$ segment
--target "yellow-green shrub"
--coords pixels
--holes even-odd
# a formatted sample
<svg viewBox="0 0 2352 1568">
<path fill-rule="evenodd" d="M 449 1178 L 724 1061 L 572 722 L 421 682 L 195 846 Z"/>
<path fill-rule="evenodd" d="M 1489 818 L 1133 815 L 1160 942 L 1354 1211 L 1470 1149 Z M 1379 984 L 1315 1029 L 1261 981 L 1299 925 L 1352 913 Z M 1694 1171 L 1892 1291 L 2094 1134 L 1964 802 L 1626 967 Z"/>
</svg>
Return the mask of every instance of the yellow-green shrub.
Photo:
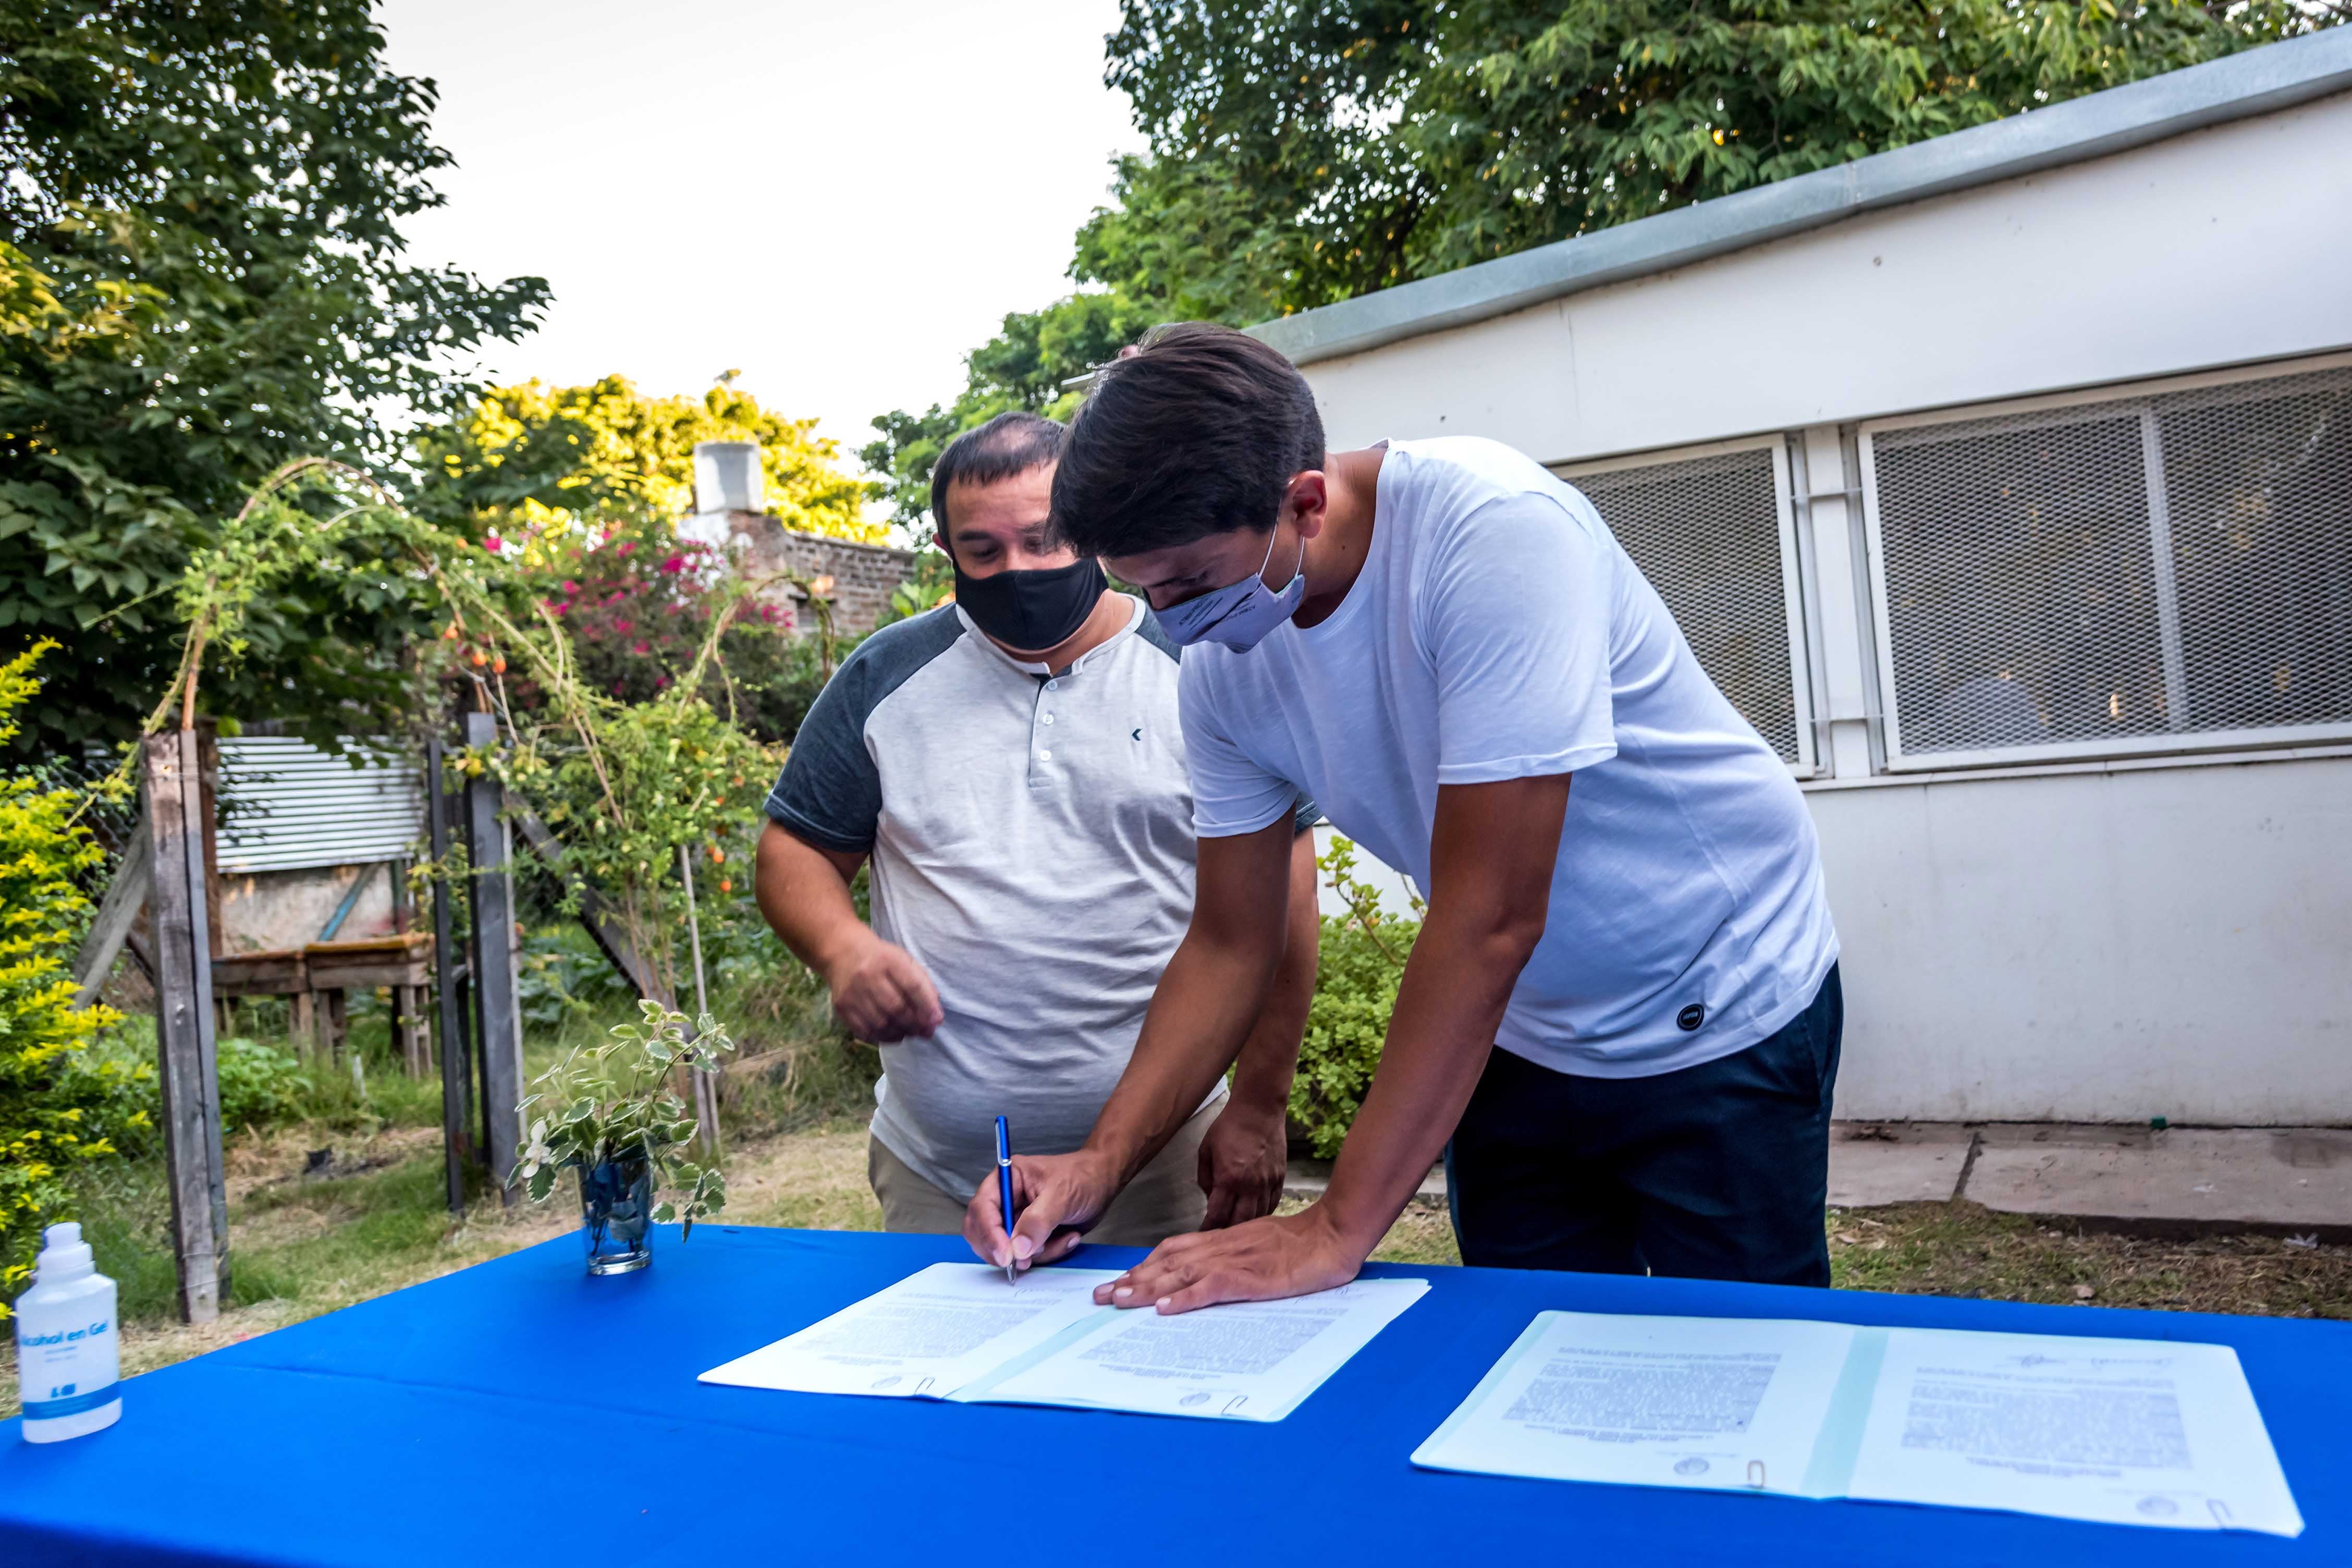
<svg viewBox="0 0 2352 1568">
<path fill-rule="evenodd" d="M 73 1163 L 113 1152 L 108 1141 L 87 1125 L 92 1103 L 104 1103 L 136 1068 L 118 1064 L 110 1073 L 67 1073 L 68 1066 L 116 1016 L 101 1005 L 78 1009 L 67 958 L 89 908 L 73 877 L 99 861 L 101 850 L 74 818 L 78 797 L 25 774 L 0 775 L 0 1317 L 28 1276 L 41 1226 L 58 1218 L 69 1194 L 64 1174 Z M 31 667 L 53 643 L 42 642 L 0 668 L 0 742 L 15 734 L 15 713 L 39 689 Z"/>
<path fill-rule="evenodd" d="M 1395 919 L 1381 912 L 1375 889 L 1354 878 L 1354 844 L 1335 837 L 1330 851 L 1318 861 L 1328 883 L 1349 907 L 1348 914 L 1323 919 L 1317 985 L 1288 1105 L 1292 1130 L 1318 1159 L 1335 1156 L 1359 1110 L 1377 1067 L 1405 963 L 1420 928 L 1418 919 Z"/>
</svg>

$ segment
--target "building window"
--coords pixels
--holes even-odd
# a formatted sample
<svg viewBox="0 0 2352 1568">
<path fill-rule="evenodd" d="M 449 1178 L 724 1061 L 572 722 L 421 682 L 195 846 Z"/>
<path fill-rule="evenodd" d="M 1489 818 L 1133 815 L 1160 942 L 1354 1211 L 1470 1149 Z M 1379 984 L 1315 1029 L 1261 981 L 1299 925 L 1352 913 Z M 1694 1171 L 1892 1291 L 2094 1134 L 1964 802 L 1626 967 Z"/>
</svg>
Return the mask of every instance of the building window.
<svg viewBox="0 0 2352 1568">
<path fill-rule="evenodd" d="M 2131 391 L 1865 425 L 1861 438 L 1892 766 L 1939 766 L 2317 739 L 2352 731 L 2352 364 L 2192 378 Z"/>
<path fill-rule="evenodd" d="M 1784 761 L 1803 771 L 1813 760 L 1807 704 L 1797 674 L 1803 667 L 1786 451 L 1781 439 L 1774 438 L 1561 468 L 1559 474 L 1587 496 L 1675 618 L 1703 669 Z"/>
</svg>

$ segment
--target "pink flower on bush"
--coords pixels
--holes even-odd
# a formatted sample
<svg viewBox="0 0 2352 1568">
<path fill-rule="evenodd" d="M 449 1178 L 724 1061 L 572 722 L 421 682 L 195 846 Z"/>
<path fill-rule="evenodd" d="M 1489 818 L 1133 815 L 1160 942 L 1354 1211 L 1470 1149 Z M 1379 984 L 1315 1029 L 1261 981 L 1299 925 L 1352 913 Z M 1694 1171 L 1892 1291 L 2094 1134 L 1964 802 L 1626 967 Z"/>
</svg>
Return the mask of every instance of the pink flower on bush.
<svg viewBox="0 0 2352 1568">
<path fill-rule="evenodd" d="M 661 563 L 658 569 L 663 573 L 674 574 L 682 571 L 685 564 L 684 555 L 680 554 L 674 554 Z"/>
</svg>

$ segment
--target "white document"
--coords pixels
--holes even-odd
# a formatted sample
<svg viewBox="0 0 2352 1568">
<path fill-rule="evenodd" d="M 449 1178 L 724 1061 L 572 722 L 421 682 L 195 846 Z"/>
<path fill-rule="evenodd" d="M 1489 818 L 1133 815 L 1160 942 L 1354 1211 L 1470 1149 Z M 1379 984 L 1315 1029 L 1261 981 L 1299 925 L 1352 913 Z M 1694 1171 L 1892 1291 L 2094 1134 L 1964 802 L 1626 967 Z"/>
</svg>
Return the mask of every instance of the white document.
<svg viewBox="0 0 2352 1568">
<path fill-rule="evenodd" d="M 1538 1317 L 1457 1410 L 1412 1457 L 1426 1468 L 1578 1480 L 1718 1489 L 2004 1510 L 2097 1521 L 2299 1535 L 2302 1522 L 2234 1352 L 2220 1345 L 1948 1331 L 1887 1330 L 1789 1321 L 1666 1318 L 1547 1312 Z"/>
<path fill-rule="evenodd" d="M 1540 1314 L 1454 1416 L 1412 1456 L 1425 1468 L 1581 1480 L 1801 1493 L 1853 1336 L 1847 1326 L 1805 1321 L 1648 1317 L 1549 1311 Z"/>
<path fill-rule="evenodd" d="M 801 1392 L 940 1398 L 1104 1310 L 1091 1300 L 1095 1286 L 1119 1277 L 1118 1270 L 1045 1268 L 1026 1271 L 1017 1286 L 1007 1283 L 1001 1269 L 982 1264 L 935 1264 L 781 1341 L 702 1373 L 698 1381 Z"/>
<path fill-rule="evenodd" d="M 1279 1421 L 1428 1289 L 1425 1280 L 1370 1279 L 1305 1297 L 1257 1303 L 1232 1303 L 1165 1317 L 1149 1308 L 1106 1311 L 1024 1363 L 951 1396 L 962 1402 L 1019 1403 L 1261 1421 Z"/>
<path fill-rule="evenodd" d="M 2127 1340 L 1900 1330 L 1889 1334 L 1848 1497 L 2011 1510 L 2082 1520 L 2209 1530 L 2242 1529 L 2294 1536 L 2304 1527 L 2233 1351 L 2227 1346 Z"/>
<path fill-rule="evenodd" d="M 1044 1405 L 1262 1421 L 1279 1421 L 1428 1288 L 1419 1279 L 1360 1280 L 1329 1292 L 1276 1302 L 1223 1305 L 1171 1316 L 1095 1305 L 1091 1291 L 1121 1271 L 1056 1268 L 1032 1269 L 1009 1285 L 999 1269 L 978 1264 L 939 1263 L 786 1338 L 700 1374 L 702 1382 L 801 1392 Z"/>
</svg>

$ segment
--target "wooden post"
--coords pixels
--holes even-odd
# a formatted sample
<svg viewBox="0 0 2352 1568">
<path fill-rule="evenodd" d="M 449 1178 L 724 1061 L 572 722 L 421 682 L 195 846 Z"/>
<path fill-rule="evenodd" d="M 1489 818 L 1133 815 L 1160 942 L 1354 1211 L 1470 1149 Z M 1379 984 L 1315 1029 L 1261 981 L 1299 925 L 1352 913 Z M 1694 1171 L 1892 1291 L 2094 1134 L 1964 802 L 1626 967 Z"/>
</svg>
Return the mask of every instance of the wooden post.
<svg viewBox="0 0 2352 1568">
<path fill-rule="evenodd" d="M 697 1115 L 697 1139 L 706 1155 L 718 1153 L 719 1146 L 719 1082 L 716 1069 L 697 1068 L 692 1074 L 693 1099 Z M 705 969 L 699 940 L 691 854 L 686 847 L 680 846 L 679 859 L 686 900 L 697 1008 L 697 1030 L 700 1017 L 708 1013 Z"/>
<path fill-rule="evenodd" d="M 142 746 L 152 847 L 160 1084 L 173 1245 L 179 1273 L 181 1316 L 192 1325 L 214 1321 L 229 1284 L 229 1254 L 212 1006 L 211 942 L 206 924 L 205 834 L 197 818 L 203 801 L 198 737 L 191 729 L 145 738 Z"/>
<path fill-rule="evenodd" d="M 430 850 L 435 865 L 433 897 L 436 1008 L 440 1042 L 446 1203 L 453 1215 L 465 1209 L 465 1170 L 477 1157 L 470 1130 L 468 1094 L 472 1056 L 460 994 L 462 959 L 454 937 L 453 900 L 446 872 L 451 847 L 449 824 L 452 796 L 443 788 L 445 754 L 443 742 L 437 737 L 428 742 L 425 764 Z"/>
<path fill-rule="evenodd" d="M 396 984 L 391 991 L 394 1044 L 407 1074 L 414 1078 L 429 1078 L 433 1069 L 430 1032 L 426 1020 L 425 987 Z M 404 857 L 391 862 L 392 931 L 404 935 L 415 928 L 415 910 L 409 881 L 410 861 Z"/>
<path fill-rule="evenodd" d="M 320 1037 L 316 994 L 304 987 L 297 990 L 289 996 L 289 1035 L 299 1055 L 306 1059 L 317 1056 Z"/>
<path fill-rule="evenodd" d="M 342 987 L 333 987 L 314 994 L 322 1005 L 315 1010 L 320 1020 L 325 1057 L 331 1060 L 340 1062 L 344 1058 L 349 1042 L 347 993 Z"/>
<path fill-rule="evenodd" d="M 394 1042 L 407 1075 L 421 1079 L 432 1076 L 434 1065 L 425 1002 L 426 989 L 422 986 L 398 985 L 392 987 L 393 1024 Z"/>
<path fill-rule="evenodd" d="M 522 1063 L 514 944 L 515 910 L 509 863 L 510 845 L 502 785 L 488 773 L 469 782 L 467 799 L 475 958 L 473 980 L 485 1119 L 484 1141 L 492 1176 L 509 1206 L 518 1195 L 511 1179 L 519 1147 Z M 467 715 L 468 746 L 478 748 L 497 744 L 495 717 L 484 712 Z"/>
<path fill-rule="evenodd" d="M 217 793 L 221 769 L 215 724 L 205 719 L 195 726 L 201 786 L 202 860 L 209 956 L 217 959 L 225 952 L 222 889 L 218 869 L 217 834 Z"/>
<path fill-rule="evenodd" d="M 78 985 L 74 1006 L 86 1007 L 97 997 L 129 938 L 140 912 L 149 900 L 152 880 L 153 857 L 150 826 L 143 815 L 120 860 L 89 930 L 74 960 L 72 971 Z"/>
</svg>

